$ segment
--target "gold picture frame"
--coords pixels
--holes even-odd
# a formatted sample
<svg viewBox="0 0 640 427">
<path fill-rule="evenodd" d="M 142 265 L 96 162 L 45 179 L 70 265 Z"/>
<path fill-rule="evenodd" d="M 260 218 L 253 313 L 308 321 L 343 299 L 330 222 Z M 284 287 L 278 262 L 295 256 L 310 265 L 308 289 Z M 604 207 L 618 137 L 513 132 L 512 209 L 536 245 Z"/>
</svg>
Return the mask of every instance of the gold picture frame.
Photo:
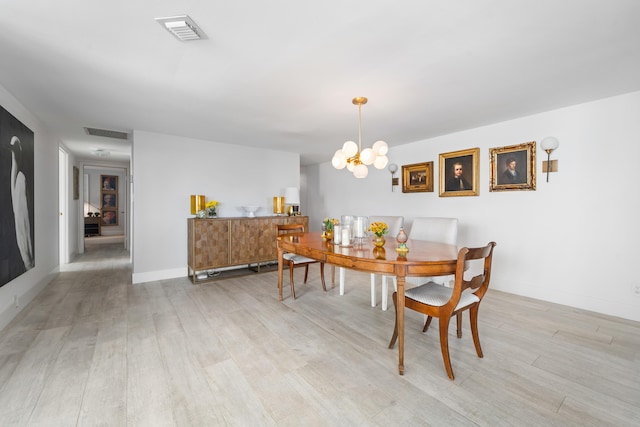
<svg viewBox="0 0 640 427">
<path fill-rule="evenodd" d="M 490 191 L 536 190 L 536 141 L 525 143 L 509 146 L 494 148 L 489 148 L 490 160 Z"/>
<path fill-rule="evenodd" d="M 426 162 L 402 166 L 402 193 L 421 192 L 433 192 L 434 187 L 433 182 L 433 161 Z"/>
<path fill-rule="evenodd" d="M 439 154 L 439 197 L 462 196 L 479 196 L 479 148 L 470 148 L 472 149 L 461 150 L 453 152 L 443 153 Z"/>
<path fill-rule="evenodd" d="M 79 168 L 75 166 L 73 166 L 73 178 L 72 176 L 73 184 L 73 200 L 78 200 L 79 198 Z"/>
</svg>

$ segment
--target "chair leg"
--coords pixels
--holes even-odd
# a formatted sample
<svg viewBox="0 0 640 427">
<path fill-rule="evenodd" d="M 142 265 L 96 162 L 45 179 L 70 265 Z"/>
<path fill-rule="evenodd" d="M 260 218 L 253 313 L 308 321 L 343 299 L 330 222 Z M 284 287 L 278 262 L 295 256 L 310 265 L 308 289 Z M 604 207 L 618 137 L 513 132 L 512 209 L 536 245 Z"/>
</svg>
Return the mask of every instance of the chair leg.
<svg viewBox="0 0 640 427">
<path fill-rule="evenodd" d="M 335 288 L 335 265 L 331 265 L 332 284 L 332 288 Z"/>
<path fill-rule="evenodd" d="M 462 337 L 462 312 L 458 312 L 456 315 L 457 335 L 458 339 Z"/>
<path fill-rule="evenodd" d="M 483 357 L 483 353 L 481 348 L 478 331 L 478 321 L 477 323 L 478 317 L 479 305 L 475 303 L 469 310 L 470 321 L 472 334 L 474 343 L 478 357 L 481 358 Z"/>
<path fill-rule="evenodd" d="M 446 371 L 448 376 L 452 380 L 454 380 L 454 376 L 452 368 L 449 354 L 448 341 L 448 330 L 450 318 L 448 316 L 445 318 L 439 318 L 440 342 L 441 346 L 441 350 Z"/>
<path fill-rule="evenodd" d="M 321 262 L 320 265 L 321 281 L 323 289 L 323 290 L 326 294 L 327 290 L 325 284 L 324 267 L 324 263 Z"/>
<path fill-rule="evenodd" d="M 309 264 L 305 264 L 305 271 L 304 282 L 306 285 L 308 277 Z"/>
<path fill-rule="evenodd" d="M 289 262 L 290 279 L 290 283 L 292 299 L 296 300 L 295 299 L 295 295 L 294 280 L 294 264 L 293 262 Z"/>
<path fill-rule="evenodd" d="M 376 275 L 372 273 L 371 275 L 370 273 L 370 280 L 371 300 L 371 307 L 375 307 L 376 305 Z"/>
<path fill-rule="evenodd" d="M 393 349 L 398 336 L 397 312 L 397 294 L 395 291 L 392 296 L 393 301 L 396 315 L 395 317 L 395 321 L 394 330 L 391 340 L 388 347 L 389 349 Z"/>
<path fill-rule="evenodd" d="M 430 325 L 433 318 L 431 317 L 433 316 L 427 316 L 427 318 L 425 322 L 425 324 L 422 331 L 423 333 L 427 332 L 428 329 Z"/>
<path fill-rule="evenodd" d="M 387 276 L 383 275 L 382 278 L 382 282 L 381 286 L 382 290 L 381 299 L 381 307 L 383 311 L 386 311 L 388 306 L 388 287 Z"/>
</svg>

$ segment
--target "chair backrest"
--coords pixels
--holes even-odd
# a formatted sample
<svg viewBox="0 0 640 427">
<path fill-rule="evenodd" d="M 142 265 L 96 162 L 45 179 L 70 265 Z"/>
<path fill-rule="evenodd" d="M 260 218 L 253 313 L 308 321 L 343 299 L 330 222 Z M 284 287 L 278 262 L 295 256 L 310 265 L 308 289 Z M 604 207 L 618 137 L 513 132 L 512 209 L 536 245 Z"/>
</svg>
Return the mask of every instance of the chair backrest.
<svg viewBox="0 0 640 427">
<path fill-rule="evenodd" d="M 472 289 L 472 291 L 481 301 L 487 290 L 490 282 L 492 261 L 493 250 L 496 245 L 495 241 L 490 243 L 483 247 L 471 248 L 464 247 L 459 250 L 457 260 L 455 279 L 451 299 L 448 304 L 456 305 L 462 292 L 467 289 Z M 464 276 L 465 271 L 468 267 L 469 262 L 475 260 L 483 260 L 482 273 L 475 276 L 467 281 Z"/>
<path fill-rule="evenodd" d="M 369 216 L 369 225 L 374 222 L 385 222 L 388 227 L 388 231 L 387 235 L 393 238 L 395 238 L 398 233 L 400 229 L 404 224 L 404 216 Z"/>
<path fill-rule="evenodd" d="M 294 224 L 276 224 L 276 227 L 277 235 L 280 235 L 294 233 L 303 233 L 304 231 L 304 224 L 296 223 Z"/>
<path fill-rule="evenodd" d="M 409 238 L 415 240 L 422 240 L 457 245 L 458 223 L 458 219 L 456 218 L 428 217 L 414 218 L 409 235 Z"/>
</svg>

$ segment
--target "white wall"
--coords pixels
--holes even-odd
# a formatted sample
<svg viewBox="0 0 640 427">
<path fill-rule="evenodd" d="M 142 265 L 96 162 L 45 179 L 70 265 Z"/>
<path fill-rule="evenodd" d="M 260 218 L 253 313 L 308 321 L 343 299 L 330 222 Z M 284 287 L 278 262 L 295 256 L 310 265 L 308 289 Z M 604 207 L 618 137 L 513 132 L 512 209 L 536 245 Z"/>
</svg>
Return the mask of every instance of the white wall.
<svg viewBox="0 0 640 427">
<path fill-rule="evenodd" d="M 640 322 L 640 297 L 634 294 L 632 288 L 640 284 L 631 253 L 640 234 L 640 193 L 637 188 L 637 161 L 640 157 L 640 92 L 615 97 L 400 146 L 391 146 L 390 161 L 399 165 L 434 161 L 434 193 L 402 193 L 400 185 L 393 194 L 390 189 L 391 173 L 372 169 L 367 179 L 357 180 L 347 170 L 336 171 L 329 162 L 303 169 L 304 193 L 312 229 L 318 230 L 323 216 L 338 217 L 343 214 L 364 215 L 404 215 L 409 226 L 415 217 L 430 216 L 459 217 L 459 245 L 482 245 L 494 239 L 497 243 L 491 287 L 495 289 L 635 320 Z M 489 149 L 527 142 L 538 141 L 536 191 L 489 192 Z M 438 197 L 439 154 L 480 146 L 480 194 L 476 197 Z M 547 154 L 539 148 L 539 141 L 548 134 L 557 137 L 561 144 L 551 157 L 559 160 L 559 172 L 550 174 L 550 183 L 546 182 L 541 165 Z"/>
<path fill-rule="evenodd" d="M 134 131 L 133 136 L 132 167 L 133 183 L 132 201 L 133 217 L 133 283 L 187 276 L 187 218 L 192 216 L 190 212 L 190 194 L 204 194 L 208 200 L 219 200 L 218 216 L 225 217 L 244 216 L 241 206 L 254 205 L 261 206 L 257 216 L 272 215 L 273 196 L 282 195 L 285 187 L 300 185 L 300 163 L 298 154 L 277 151 L 243 147 L 175 136 L 139 131 Z"/>
<path fill-rule="evenodd" d="M 34 132 L 34 157 L 35 181 L 34 186 L 35 230 L 35 267 L 0 288 L 0 330 L 49 283 L 58 269 L 58 142 L 31 113 L 26 110 L 4 87 L 0 86 L 0 104 L 9 112 Z M 14 303 L 14 295 L 18 300 L 18 308 Z"/>
</svg>

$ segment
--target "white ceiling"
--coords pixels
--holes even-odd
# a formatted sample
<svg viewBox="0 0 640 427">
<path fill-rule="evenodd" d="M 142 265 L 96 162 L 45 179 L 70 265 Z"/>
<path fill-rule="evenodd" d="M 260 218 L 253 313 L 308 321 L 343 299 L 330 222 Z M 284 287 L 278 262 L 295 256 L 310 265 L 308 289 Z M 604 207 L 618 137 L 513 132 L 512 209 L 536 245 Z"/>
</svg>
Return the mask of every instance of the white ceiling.
<svg viewBox="0 0 640 427">
<path fill-rule="evenodd" d="M 391 147 L 461 130 L 640 89 L 640 0 L 328 0 L 316 2 L 293 0 L 196 1 L 144 0 L 77 1 L 69 0 L 0 0 L 0 83 L 48 126 L 82 159 L 96 148 L 112 150 L 112 160 L 128 159 L 131 143 L 86 135 L 84 126 L 129 132 L 135 129 L 300 153 L 302 165 L 328 161 L 347 138 L 357 140 L 357 109 L 351 102 L 352 97 L 367 96 L 370 102 L 363 107 L 363 146 L 369 146 L 377 139 L 385 139 Z M 187 13 L 205 32 L 206 40 L 179 42 L 153 19 Z"/>
</svg>

